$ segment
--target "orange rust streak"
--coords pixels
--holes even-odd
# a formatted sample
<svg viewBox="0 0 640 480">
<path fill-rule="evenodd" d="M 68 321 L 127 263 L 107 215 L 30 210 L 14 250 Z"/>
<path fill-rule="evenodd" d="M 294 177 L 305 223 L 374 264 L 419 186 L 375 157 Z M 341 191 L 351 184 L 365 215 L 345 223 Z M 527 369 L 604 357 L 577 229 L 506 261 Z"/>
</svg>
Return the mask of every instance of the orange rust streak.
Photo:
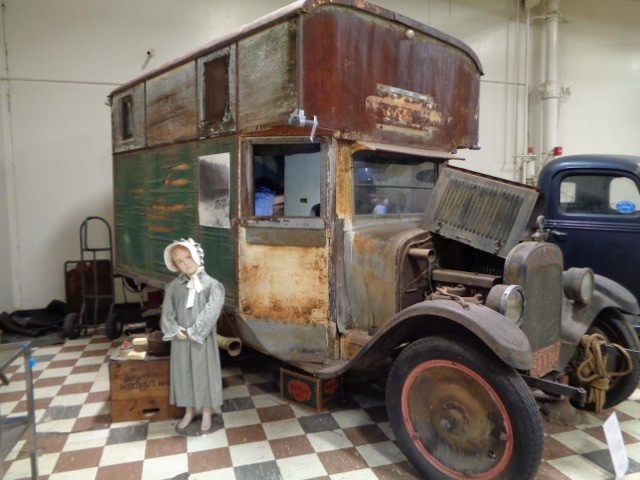
<svg viewBox="0 0 640 480">
<path fill-rule="evenodd" d="M 185 163 L 182 163 L 178 164 L 170 166 L 167 168 L 168 170 L 179 171 L 189 170 L 191 168 L 189 164 Z"/>
<path fill-rule="evenodd" d="M 158 225 L 149 225 L 148 228 L 149 231 L 154 232 L 170 233 L 172 231 L 167 227 L 166 227 Z"/>
<path fill-rule="evenodd" d="M 190 182 L 186 179 L 168 179 L 168 178 L 163 181 L 164 186 L 165 185 L 170 186 L 184 186 L 189 184 Z"/>
<path fill-rule="evenodd" d="M 152 209 L 157 211 L 170 212 L 177 212 L 186 210 L 187 206 L 179 204 L 177 205 L 156 205 L 158 204 L 150 206 Z"/>
</svg>

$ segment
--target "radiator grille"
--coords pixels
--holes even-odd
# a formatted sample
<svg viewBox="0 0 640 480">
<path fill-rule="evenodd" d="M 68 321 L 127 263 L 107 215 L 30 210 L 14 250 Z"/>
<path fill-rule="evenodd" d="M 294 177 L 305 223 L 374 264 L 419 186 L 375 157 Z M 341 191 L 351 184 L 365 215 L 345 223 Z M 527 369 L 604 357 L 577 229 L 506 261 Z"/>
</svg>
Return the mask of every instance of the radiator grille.
<svg viewBox="0 0 640 480">
<path fill-rule="evenodd" d="M 562 303 L 562 255 L 557 246 L 547 243 L 527 242 L 516 247 L 505 263 L 505 283 L 522 285 L 525 295 L 525 308 L 522 329 L 527 336 L 534 351 L 547 346 L 559 340 Z"/>
</svg>

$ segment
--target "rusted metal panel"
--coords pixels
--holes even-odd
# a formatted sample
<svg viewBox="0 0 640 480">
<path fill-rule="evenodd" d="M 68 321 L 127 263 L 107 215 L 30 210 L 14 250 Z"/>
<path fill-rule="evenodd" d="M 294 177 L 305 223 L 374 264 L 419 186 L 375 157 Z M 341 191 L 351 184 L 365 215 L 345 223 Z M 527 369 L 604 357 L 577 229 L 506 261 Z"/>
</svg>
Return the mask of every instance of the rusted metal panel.
<svg viewBox="0 0 640 480">
<path fill-rule="evenodd" d="M 426 27 L 414 22 L 412 29 L 408 24 L 380 18 L 362 10 L 353 10 L 346 16 L 342 5 L 326 5 L 302 17 L 302 44 L 301 87 L 302 103 L 308 115 L 317 115 L 320 125 L 330 125 L 344 134 L 377 141 L 419 146 L 439 150 L 450 151 L 460 147 L 470 147 L 478 143 L 478 105 L 480 68 L 476 58 Z"/>
<path fill-rule="evenodd" d="M 448 238 L 458 240 L 473 247 L 505 258 L 514 246 L 521 241 L 526 231 L 532 226 L 533 216 L 539 197 L 539 191 L 532 187 L 450 167 L 444 167 L 434 189 L 431 201 L 425 211 L 422 223 L 423 228 Z"/>
<path fill-rule="evenodd" d="M 348 232 L 345 247 L 345 258 L 346 280 L 351 308 L 352 324 L 347 327 L 364 330 L 379 328 L 387 322 L 398 310 L 398 283 L 397 252 L 414 237 L 425 232 L 416 228 L 417 224 L 405 223 L 388 223 L 355 230 Z"/>
<path fill-rule="evenodd" d="M 176 142 L 182 140 L 195 138 L 197 134 L 198 109 L 196 99 L 196 68 L 195 63 L 189 63 L 168 72 L 159 77 L 151 79 L 146 83 L 146 123 L 147 145 L 152 146 Z"/>
<path fill-rule="evenodd" d="M 280 246 L 320 247 L 325 247 L 326 243 L 326 235 L 324 229 L 293 229 L 271 228 L 252 228 L 248 227 L 245 231 L 245 237 L 248 244 Z"/>
<path fill-rule="evenodd" d="M 238 75 L 238 95 L 239 99 L 238 114 L 240 128 L 245 129 L 266 124 L 283 123 L 284 119 L 293 111 L 297 104 L 296 85 L 296 44 L 297 22 L 295 19 L 240 41 L 238 45 L 239 70 Z"/>
<path fill-rule="evenodd" d="M 331 341 L 330 343 L 332 325 L 327 323 L 310 323 L 278 322 L 267 320 L 234 317 L 232 321 L 234 330 L 242 339 L 243 345 L 247 345 L 256 350 L 281 359 L 290 363 L 294 363 L 304 368 L 300 363 L 314 363 L 318 365 L 326 365 L 331 357 Z"/>
<path fill-rule="evenodd" d="M 326 247 L 305 247 L 248 245 L 241 231 L 240 242 L 239 274 L 238 279 L 241 286 L 240 293 L 240 310 L 243 317 L 248 318 L 273 320 L 297 323 L 325 323 L 329 321 L 328 302 L 328 263 Z"/>
</svg>

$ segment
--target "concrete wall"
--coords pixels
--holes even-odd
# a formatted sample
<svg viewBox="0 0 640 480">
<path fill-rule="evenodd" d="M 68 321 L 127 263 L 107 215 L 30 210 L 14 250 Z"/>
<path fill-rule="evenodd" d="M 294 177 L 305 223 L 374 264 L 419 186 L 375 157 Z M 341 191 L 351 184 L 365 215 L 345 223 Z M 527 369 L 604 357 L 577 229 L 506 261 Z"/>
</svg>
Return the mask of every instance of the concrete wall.
<svg viewBox="0 0 640 480">
<path fill-rule="evenodd" d="M 78 228 L 85 217 L 96 214 L 112 221 L 112 187 L 109 108 L 104 104 L 107 94 L 117 86 L 242 25 L 289 3 L 285 0 L 108 0 L 3 0 L 0 77 L 0 311 L 45 306 L 52 298 L 64 299 L 64 262 L 79 258 Z M 530 47 L 526 63 L 526 26 L 516 0 L 377 0 L 378 4 L 433 26 L 469 44 L 479 54 L 485 73 L 481 89 L 480 134 L 482 151 L 463 152 L 465 167 L 506 178 L 519 179 L 519 163 L 513 155 L 525 152 L 528 145 L 539 147 L 540 102 L 536 89 L 542 78 L 542 22 L 538 17 L 544 13 L 544 0 L 531 12 Z M 633 0 L 560 0 L 561 13 L 566 21 L 560 27 L 561 86 L 571 90 L 560 106 L 559 142 L 567 153 L 602 152 L 634 154 L 640 152 L 640 49 L 640 2 Z M 530 130 L 525 129 L 525 105 L 529 106 Z"/>
</svg>

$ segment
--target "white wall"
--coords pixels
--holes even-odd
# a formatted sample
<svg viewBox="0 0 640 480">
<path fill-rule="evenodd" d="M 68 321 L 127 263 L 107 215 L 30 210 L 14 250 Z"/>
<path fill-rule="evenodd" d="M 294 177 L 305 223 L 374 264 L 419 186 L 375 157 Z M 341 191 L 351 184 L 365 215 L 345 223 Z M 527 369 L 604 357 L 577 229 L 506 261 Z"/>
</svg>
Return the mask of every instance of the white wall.
<svg viewBox="0 0 640 480">
<path fill-rule="evenodd" d="M 112 221 L 110 137 L 109 109 L 103 104 L 108 93 L 116 87 L 254 19 L 288 4 L 289 0 L 106 0 L 3 0 L 0 66 L 4 66 L 4 50 L 8 51 L 6 69 L 0 68 L 0 246 L 0 311 L 44 306 L 53 298 L 64 299 L 63 262 L 79 257 L 78 229 L 85 216 L 100 215 Z M 603 152 L 634 154 L 640 152 L 640 78 L 640 2 L 633 0 L 560 0 L 562 16 L 569 22 L 561 25 L 561 86 L 570 87 L 571 95 L 561 104 L 559 139 L 566 153 Z M 478 53 L 485 71 L 481 88 L 480 133 L 482 151 L 461 151 L 465 167 L 508 178 L 518 178 L 513 155 L 524 151 L 529 143 L 539 148 L 539 99 L 536 93 L 540 77 L 542 21 L 534 20 L 531 27 L 530 106 L 532 125 L 529 137 L 524 128 L 525 80 L 524 55 L 525 23 L 516 21 L 518 0 L 377 0 L 378 4 L 433 26 L 469 44 Z M 533 13 L 540 16 L 544 11 L 544 0 Z M 155 51 L 147 62 L 147 50 Z"/>
</svg>

